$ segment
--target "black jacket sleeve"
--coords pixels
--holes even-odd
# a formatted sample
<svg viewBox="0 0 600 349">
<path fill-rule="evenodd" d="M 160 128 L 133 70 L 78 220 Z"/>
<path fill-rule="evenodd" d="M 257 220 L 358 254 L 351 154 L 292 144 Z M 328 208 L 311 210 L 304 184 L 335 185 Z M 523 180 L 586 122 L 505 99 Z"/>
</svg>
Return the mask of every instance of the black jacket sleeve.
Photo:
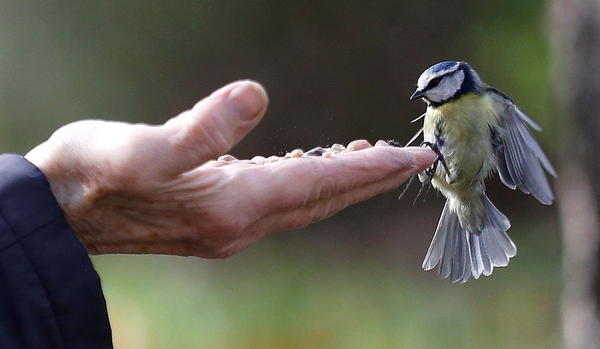
<svg viewBox="0 0 600 349">
<path fill-rule="evenodd" d="M 23 348 L 75 348 L 98 349 L 112 348 L 111 332 L 104 298 L 101 288 L 99 277 L 94 269 L 86 251 L 68 224 L 50 189 L 46 178 L 36 167 L 19 155 L 0 155 L 0 349 Z"/>
</svg>

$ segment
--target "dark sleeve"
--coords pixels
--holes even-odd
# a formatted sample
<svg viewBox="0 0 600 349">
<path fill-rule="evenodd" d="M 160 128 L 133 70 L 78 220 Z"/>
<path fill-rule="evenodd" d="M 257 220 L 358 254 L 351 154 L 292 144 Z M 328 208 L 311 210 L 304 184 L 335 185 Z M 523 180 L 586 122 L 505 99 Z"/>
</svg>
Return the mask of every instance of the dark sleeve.
<svg viewBox="0 0 600 349">
<path fill-rule="evenodd" d="M 104 298 L 99 278 L 84 248 L 68 224 L 50 189 L 49 184 L 41 171 L 21 156 L 13 155 L 0 155 L 0 349 L 23 348 L 76 348 L 97 349 L 112 348 L 111 332 Z"/>
</svg>

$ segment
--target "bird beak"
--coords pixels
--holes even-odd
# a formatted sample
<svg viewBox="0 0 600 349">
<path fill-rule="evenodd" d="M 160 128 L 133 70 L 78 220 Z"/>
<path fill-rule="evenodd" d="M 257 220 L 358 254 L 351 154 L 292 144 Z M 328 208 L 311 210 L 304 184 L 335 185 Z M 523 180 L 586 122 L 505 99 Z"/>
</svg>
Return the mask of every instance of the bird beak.
<svg viewBox="0 0 600 349">
<path fill-rule="evenodd" d="M 410 100 L 413 100 L 418 98 L 422 98 L 425 94 L 424 92 L 420 90 L 417 90 L 411 95 Z"/>
</svg>

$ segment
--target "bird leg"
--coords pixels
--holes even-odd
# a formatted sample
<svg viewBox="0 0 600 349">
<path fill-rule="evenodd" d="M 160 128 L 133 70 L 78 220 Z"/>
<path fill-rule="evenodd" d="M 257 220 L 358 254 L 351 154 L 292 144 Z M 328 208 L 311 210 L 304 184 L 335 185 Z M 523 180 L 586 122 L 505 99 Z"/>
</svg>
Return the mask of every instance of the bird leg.
<svg viewBox="0 0 600 349">
<path fill-rule="evenodd" d="M 431 178 L 436 172 L 438 164 L 441 163 L 446 172 L 447 176 L 450 176 L 450 171 L 448 166 L 443 155 L 439 149 L 438 146 L 428 141 L 424 141 L 419 145 L 422 147 L 429 147 L 433 151 L 434 151 L 437 156 L 436 160 L 434 162 L 431 167 L 425 170 L 425 174 Z"/>
</svg>

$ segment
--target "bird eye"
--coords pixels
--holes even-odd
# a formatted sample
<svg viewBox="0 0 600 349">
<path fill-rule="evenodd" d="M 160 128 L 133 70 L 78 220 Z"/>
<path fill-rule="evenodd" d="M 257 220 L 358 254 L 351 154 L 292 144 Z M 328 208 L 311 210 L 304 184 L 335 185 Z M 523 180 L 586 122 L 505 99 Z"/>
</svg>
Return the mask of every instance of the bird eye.
<svg viewBox="0 0 600 349">
<path fill-rule="evenodd" d="M 442 79 L 442 77 L 437 77 L 439 78 L 436 78 L 430 81 L 429 86 L 429 88 L 434 88 L 439 85 L 439 84 Z"/>
</svg>

